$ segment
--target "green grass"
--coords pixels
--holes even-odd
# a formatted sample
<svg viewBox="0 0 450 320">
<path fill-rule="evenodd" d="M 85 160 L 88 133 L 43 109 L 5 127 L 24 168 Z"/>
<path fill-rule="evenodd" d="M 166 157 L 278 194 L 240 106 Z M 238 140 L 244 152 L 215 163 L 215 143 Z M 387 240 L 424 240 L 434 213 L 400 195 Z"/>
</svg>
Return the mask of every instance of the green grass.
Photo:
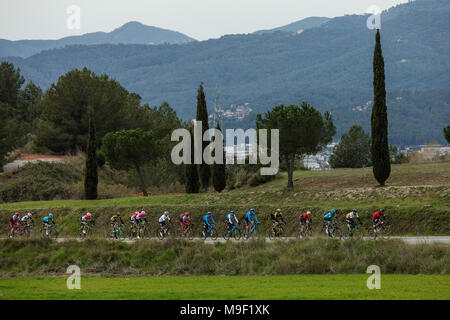
<svg viewBox="0 0 450 320">
<path fill-rule="evenodd" d="M 377 300 L 382 299 L 450 299 L 450 276 L 406 275 L 381 275 L 381 290 L 368 290 L 366 284 L 369 274 L 357 275 L 307 275 L 285 276 L 246 276 L 232 277 L 228 276 L 188 277 L 110 278 L 81 278 L 81 290 L 67 290 L 65 278 L 0 279 L 0 299 L 151 299 L 197 299 L 201 300 L 230 299 L 278 299 L 282 300 L 323 299 Z"/>
<path fill-rule="evenodd" d="M 185 205 L 198 206 L 206 205 L 215 206 L 225 205 L 230 206 L 253 206 L 257 205 L 319 207 L 325 208 L 341 208 L 381 206 L 420 207 L 427 205 L 440 209 L 450 210 L 449 192 L 450 194 L 450 161 L 437 163 L 393 165 L 391 175 L 385 188 L 379 188 L 373 177 L 371 168 L 357 169 L 339 169 L 323 171 L 298 170 L 294 172 L 294 189 L 286 189 L 287 178 L 284 172 L 281 177 L 263 185 L 255 187 L 246 187 L 217 194 L 213 192 L 199 194 L 165 195 L 159 195 L 147 197 L 130 197 L 89 201 L 79 200 L 33 201 L 0 204 L 0 211 L 9 211 L 31 209 L 78 208 L 91 208 L 114 207 L 120 208 L 159 205 L 163 205 L 168 207 Z"/>
</svg>

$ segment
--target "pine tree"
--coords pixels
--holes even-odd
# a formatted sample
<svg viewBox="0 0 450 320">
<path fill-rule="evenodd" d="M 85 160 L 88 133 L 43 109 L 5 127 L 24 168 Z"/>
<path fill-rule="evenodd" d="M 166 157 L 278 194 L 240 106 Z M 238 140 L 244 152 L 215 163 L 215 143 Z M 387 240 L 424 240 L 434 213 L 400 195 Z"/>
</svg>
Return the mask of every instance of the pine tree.
<svg viewBox="0 0 450 320">
<path fill-rule="evenodd" d="M 209 129 L 208 120 L 208 114 L 205 95 L 203 87 L 203 83 L 201 83 L 198 90 L 197 99 L 197 109 L 196 120 L 202 122 L 202 135 Z M 210 166 L 202 161 L 202 164 L 199 165 L 199 172 L 201 184 L 202 187 L 206 192 L 209 186 L 211 173 L 210 170 Z M 209 144 L 209 141 L 203 141 L 202 146 L 202 153 Z"/>
<path fill-rule="evenodd" d="M 96 148 L 97 150 L 96 141 L 96 134 L 95 125 L 94 112 L 92 107 L 88 107 L 89 126 L 88 133 L 87 156 L 86 160 L 85 177 L 85 195 L 86 199 L 91 200 L 97 199 L 98 193 L 97 189 L 98 183 L 98 177 L 96 155 Z"/>
<path fill-rule="evenodd" d="M 185 172 L 186 180 L 185 187 L 186 193 L 198 193 L 199 191 L 200 186 L 197 165 L 193 163 L 194 161 L 194 141 L 193 130 L 191 130 L 191 164 L 186 164 L 185 167 Z"/>
<path fill-rule="evenodd" d="M 388 139 L 388 125 L 386 99 L 384 63 L 382 52 L 379 29 L 377 30 L 373 61 L 373 70 L 374 76 L 373 80 L 374 94 L 374 102 L 372 110 L 371 123 L 372 144 L 371 145 L 371 155 L 373 167 L 373 173 L 375 178 L 383 187 L 390 174 L 390 163 Z"/>
<path fill-rule="evenodd" d="M 212 167 L 212 177 L 214 189 L 218 192 L 220 192 L 224 190 L 226 186 L 226 171 L 224 155 L 223 149 L 219 151 L 221 151 L 222 155 L 221 156 L 223 160 L 223 163 L 221 164 L 214 163 Z M 217 123 L 216 129 L 220 131 L 221 131 L 220 125 L 221 124 Z M 217 148 L 214 152 L 214 153 L 217 152 Z"/>
</svg>

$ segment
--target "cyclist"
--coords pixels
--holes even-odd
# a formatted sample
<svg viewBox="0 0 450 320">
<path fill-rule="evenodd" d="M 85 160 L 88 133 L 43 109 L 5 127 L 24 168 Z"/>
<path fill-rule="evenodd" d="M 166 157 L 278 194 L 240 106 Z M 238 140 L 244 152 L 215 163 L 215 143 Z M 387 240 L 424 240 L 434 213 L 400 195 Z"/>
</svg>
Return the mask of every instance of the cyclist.
<svg viewBox="0 0 450 320">
<path fill-rule="evenodd" d="M 278 209 L 274 212 L 276 213 L 271 213 L 271 218 L 272 224 L 273 234 L 277 234 L 277 232 L 278 228 L 281 223 L 281 222 L 285 223 L 281 210 L 282 209 Z"/>
<path fill-rule="evenodd" d="M 209 230 L 212 226 L 211 223 L 215 225 L 213 226 L 216 226 L 216 224 L 212 216 L 212 212 L 208 212 L 205 216 L 204 215 L 202 219 L 203 223 L 205 236 L 207 234 Z"/>
<path fill-rule="evenodd" d="M 253 222 L 257 222 L 255 223 L 259 224 L 259 222 L 256 216 L 255 211 L 252 207 L 249 212 L 247 212 L 244 219 L 246 226 L 246 233 L 248 234 L 250 226 L 250 224 L 253 224 Z"/>
<path fill-rule="evenodd" d="M 188 230 L 188 229 L 192 224 L 191 218 L 190 217 L 190 213 L 188 212 L 186 212 L 182 215 L 181 215 L 179 220 L 181 228 L 182 234 L 185 234 Z"/>
<path fill-rule="evenodd" d="M 163 215 L 159 218 L 159 223 L 162 231 L 165 232 L 167 231 L 165 231 L 167 228 L 168 222 L 170 221 L 169 212 L 167 211 L 165 211 Z"/>
<path fill-rule="evenodd" d="M 18 212 L 17 212 L 9 219 L 11 229 L 10 233 L 10 237 L 13 237 L 15 233 L 16 230 L 19 230 L 20 223 L 21 221 L 20 217 L 20 213 Z"/>
<path fill-rule="evenodd" d="M 337 210 L 333 209 L 331 211 L 327 213 L 324 217 L 324 221 L 326 224 L 326 234 L 329 235 L 329 228 L 333 226 L 334 224 L 332 220 L 337 216 L 336 211 Z"/>
<path fill-rule="evenodd" d="M 384 209 L 380 209 L 379 211 L 375 212 L 372 216 L 372 218 L 374 226 L 374 230 L 375 230 L 380 226 L 381 222 L 382 224 L 381 217 L 385 217 Z"/>
<path fill-rule="evenodd" d="M 236 216 L 234 211 L 233 210 L 225 216 L 225 221 L 227 224 L 227 230 L 230 234 L 236 222 L 237 225 L 239 225 L 239 222 Z"/>
<path fill-rule="evenodd" d="M 143 223 L 147 223 L 146 213 L 143 209 L 142 211 L 137 213 L 135 220 L 135 223 L 140 227 Z"/>
<path fill-rule="evenodd" d="M 26 233 L 27 231 L 27 233 L 31 232 L 31 227 L 33 224 L 32 214 L 29 212 L 21 218 L 21 223 L 23 226 Z"/>
<path fill-rule="evenodd" d="M 88 212 L 86 215 L 82 216 L 80 220 L 80 228 L 84 229 L 83 230 L 83 234 L 86 234 L 87 230 L 87 225 L 89 222 L 93 223 L 92 216 L 92 214 Z"/>
<path fill-rule="evenodd" d="M 303 213 L 299 215 L 299 223 L 301 231 L 301 232 L 305 232 L 305 227 L 307 231 L 309 226 L 310 228 L 310 224 L 312 224 L 312 216 L 311 211 L 307 211 L 306 213 Z"/>
<path fill-rule="evenodd" d="M 48 213 L 50 214 L 42 219 L 43 225 L 44 230 L 45 228 L 46 234 L 48 237 L 49 233 L 51 226 L 56 227 L 56 222 L 55 224 L 54 218 L 52 213 Z"/>
<path fill-rule="evenodd" d="M 346 219 L 347 227 L 350 232 L 350 236 L 354 235 L 353 234 L 353 230 L 356 225 L 356 220 L 355 222 L 356 218 L 361 226 L 362 224 L 358 214 L 357 209 L 352 209 L 352 211 L 347 214 L 346 215 Z"/>
<path fill-rule="evenodd" d="M 113 230 L 112 232 L 117 240 L 118 234 L 116 233 L 121 232 L 120 225 L 124 226 L 124 223 L 119 212 L 118 213 L 112 216 L 110 220 L 111 220 L 111 225 Z"/>
</svg>

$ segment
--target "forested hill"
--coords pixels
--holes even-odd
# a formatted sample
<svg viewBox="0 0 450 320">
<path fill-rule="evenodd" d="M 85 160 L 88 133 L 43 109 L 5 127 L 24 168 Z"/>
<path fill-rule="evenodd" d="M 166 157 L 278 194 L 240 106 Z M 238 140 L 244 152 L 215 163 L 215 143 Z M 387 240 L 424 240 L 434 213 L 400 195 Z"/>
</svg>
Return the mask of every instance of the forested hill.
<svg viewBox="0 0 450 320">
<path fill-rule="evenodd" d="M 248 102 L 254 111 L 245 119 L 233 125 L 241 127 L 254 126 L 255 115 L 281 103 L 287 104 L 296 103 L 306 100 L 321 110 L 331 110 L 340 134 L 354 123 L 360 123 L 368 130 L 370 118 L 370 100 L 373 100 L 372 85 L 372 61 L 375 32 L 366 28 L 367 16 L 352 15 L 332 19 L 320 26 L 306 30 L 300 34 L 279 31 L 271 33 L 225 36 L 219 39 L 175 45 L 112 45 L 74 46 L 46 51 L 26 59 L 7 58 L 19 67 L 26 78 L 34 81 L 45 88 L 69 70 L 86 66 L 97 73 L 106 73 L 115 78 L 129 90 L 140 94 L 145 101 L 155 105 L 167 100 L 182 117 L 187 119 L 195 116 L 196 90 L 200 82 L 204 81 L 210 112 L 214 102 L 216 85 L 220 85 L 220 102 L 222 106 Z M 442 128 L 450 122 L 450 19 L 450 0 L 419 0 L 392 8 L 382 15 L 382 43 L 386 69 L 390 134 L 390 142 L 398 144 L 420 144 L 433 139 L 443 142 Z"/>
<path fill-rule="evenodd" d="M 27 40 L 11 41 L 0 38 L 0 56 L 11 56 L 28 57 L 42 51 L 57 48 L 62 48 L 68 45 L 85 45 L 108 44 L 151 44 L 156 45 L 164 43 L 184 43 L 196 40 L 181 33 L 173 31 L 145 25 L 141 23 L 133 21 L 126 24 L 110 32 L 99 32 L 89 33 L 78 36 L 71 36 L 55 40 Z"/>
</svg>

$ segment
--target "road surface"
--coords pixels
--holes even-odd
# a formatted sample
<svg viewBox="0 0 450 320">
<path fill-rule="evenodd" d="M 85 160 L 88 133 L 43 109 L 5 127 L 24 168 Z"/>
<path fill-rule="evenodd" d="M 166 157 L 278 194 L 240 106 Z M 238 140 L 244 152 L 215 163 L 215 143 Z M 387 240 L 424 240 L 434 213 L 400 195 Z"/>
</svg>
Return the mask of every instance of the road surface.
<svg viewBox="0 0 450 320">
<path fill-rule="evenodd" d="M 399 236 L 393 236 L 389 239 L 399 239 L 404 241 L 410 244 L 435 243 L 439 243 L 450 244 L 450 236 L 409 236 L 405 237 Z M 191 241 L 203 241 L 211 244 L 217 242 L 223 243 L 227 241 L 220 237 L 215 240 L 210 239 L 204 240 L 201 238 L 195 238 Z M 296 240 L 296 237 L 287 237 L 279 238 L 274 240 L 270 238 L 266 237 L 265 241 L 269 242 L 278 241 L 283 241 Z M 55 241 L 62 242 L 72 240 L 77 240 L 82 241 L 81 239 L 71 238 L 59 238 Z M 121 241 L 127 243 L 133 243 L 140 240 L 134 239 L 124 239 L 116 241 Z M 230 239 L 231 242 L 248 241 L 242 238 L 240 240 Z M 155 238 L 145 239 L 146 240 L 160 241 L 156 236 Z M 368 237 L 363 240 L 370 240 Z"/>
</svg>

